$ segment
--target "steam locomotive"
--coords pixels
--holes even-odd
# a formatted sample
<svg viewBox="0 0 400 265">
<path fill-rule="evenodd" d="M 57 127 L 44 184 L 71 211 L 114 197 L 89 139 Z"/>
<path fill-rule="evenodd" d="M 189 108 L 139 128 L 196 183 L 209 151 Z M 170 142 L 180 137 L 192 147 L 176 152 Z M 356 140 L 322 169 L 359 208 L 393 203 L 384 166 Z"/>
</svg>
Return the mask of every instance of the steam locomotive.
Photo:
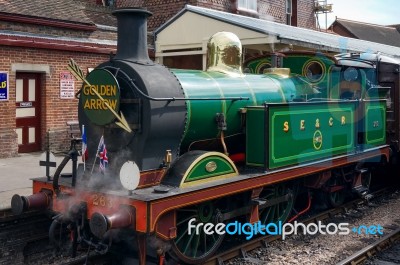
<svg viewBox="0 0 400 265">
<path fill-rule="evenodd" d="M 123 244 L 127 255 L 134 255 L 142 265 L 150 255 L 156 257 L 161 263 L 165 257 L 189 264 L 200 264 L 212 256 L 224 240 L 224 234 L 209 235 L 203 228 L 193 234 L 188 229 L 189 220 L 193 225 L 226 223 L 237 220 L 254 224 L 259 221 L 264 224 L 289 221 L 298 194 L 304 194 L 310 203 L 312 193 L 321 193 L 331 206 L 340 205 L 348 193 L 367 195 L 371 176 L 370 170 L 374 165 L 394 161 L 399 151 L 399 114 L 398 110 L 399 86 L 399 62 L 380 55 L 341 54 L 335 57 L 307 52 L 289 52 L 278 56 L 253 58 L 243 64 L 252 74 L 243 74 L 241 43 L 233 33 L 217 32 L 208 42 L 208 71 L 169 69 L 150 60 L 147 54 L 147 17 L 152 14 L 143 9 L 120 9 L 113 12 L 118 20 L 118 36 L 117 53 L 110 60 L 99 65 L 87 76 L 80 92 L 78 112 L 80 125 L 84 128 L 84 144 L 87 144 L 88 156 L 84 164 L 77 165 L 77 152 L 73 149 L 57 170 L 52 179 L 40 178 L 33 179 L 33 195 L 28 197 L 16 195 L 12 198 L 12 209 L 17 215 L 29 209 L 47 209 L 58 214 L 50 228 L 50 237 L 56 246 L 71 245 L 73 256 L 79 246 L 91 248 L 103 253 Z M 73 178 L 63 178 L 61 172 L 67 161 L 73 158 Z M 102 168 L 97 167 L 100 159 L 105 163 Z M 277 67 L 280 63 L 291 68 Z"/>
</svg>

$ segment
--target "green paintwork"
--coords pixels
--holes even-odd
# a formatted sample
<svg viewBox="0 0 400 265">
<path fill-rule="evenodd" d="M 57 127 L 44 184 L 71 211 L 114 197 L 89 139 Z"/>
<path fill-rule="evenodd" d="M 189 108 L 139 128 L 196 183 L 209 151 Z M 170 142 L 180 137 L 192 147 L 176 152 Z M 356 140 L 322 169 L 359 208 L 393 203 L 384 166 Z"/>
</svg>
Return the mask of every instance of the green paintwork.
<svg viewBox="0 0 400 265">
<path fill-rule="evenodd" d="M 324 70 L 323 76 L 316 76 L 312 79 L 307 79 L 318 87 L 321 93 L 314 96 L 319 98 L 323 98 L 327 97 L 328 93 L 329 75 L 326 73 L 330 72 L 331 68 L 334 64 L 334 62 L 331 58 L 327 57 L 322 54 L 315 55 L 311 55 L 287 54 L 282 59 L 282 68 L 291 68 L 291 73 L 301 75 L 307 77 L 305 66 L 310 62 L 314 61 L 319 62 Z M 271 59 L 268 55 L 264 57 L 261 57 L 251 60 L 246 63 L 245 68 L 249 69 L 251 73 L 262 74 L 266 66 L 270 67 L 271 63 Z"/>
<path fill-rule="evenodd" d="M 213 155 L 204 158 L 197 163 L 190 171 L 187 176 L 184 182 L 186 183 L 203 179 L 230 174 L 234 173 L 236 172 L 234 168 L 232 166 L 229 161 L 228 161 L 222 157 L 218 156 L 213 156 Z M 216 164 L 216 168 L 214 171 L 210 172 L 209 173 L 206 169 L 206 165 L 210 162 L 214 162 Z"/>
<path fill-rule="evenodd" d="M 207 72 L 195 70 L 172 70 L 181 84 L 186 98 L 211 98 L 234 97 L 248 97 L 249 100 L 234 101 L 230 100 L 212 100 L 187 101 L 187 122 L 184 137 L 181 146 L 181 150 L 187 150 L 191 142 L 207 139 L 215 139 L 219 134 L 215 119 L 216 113 L 224 113 L 226 118 L 227 126 L 227 130 L 224 132 L 226 137 L 242 133 L 242 127 L 239 109 L 244 107 L 261 105 L 265 102 L 270 103 L 277 103 L 286 102 L 298 96 L 298 86 L 305 86 L 300 82 L 276 75 L 246 75 L 239 77 L 233 77 L 222 73 L 214 72 Z"/>
<path fill-rule="evenodd" d="M 262 108 L 251 108 L 247 109 L 246 118 L 246 163 L 249 165 L 264 166 L 265 139 L 264 134 L 265 136 L 265 128 L 264 124 L 265 116 L 265 110 Z"/>
<path fill-rule="evenodd" d="M 331 69 L 331 73 L 329 75 L 330 81 L 329 85 L 330 84 L 328 97 L 332 99 L 339 99 L 340 97 L 340 88 L 341 72 L 341 68 L 336 68 L 332 67 Z"/>
<path fill-rule="evenodd" d="M 89 73 L 86 79 L 91 85 L 100 95 L 114 110 L 117 114 L 119 112 L 120 98 L 120 91 L 118 83 L 114 76 L 108 70 L 102 69 L 95 69 Z M 105 125 L 110 123 L 114 121 L 116 117 L 115 116 L 102 101 L 92 90 L 92 89 L 84 83 L 80 96 L 80 104 L 84 112 L 87 116 L 94 124 L 101 125 Z"/>
<path fill-rule="evenodd" d="M 367 101 L 365 104 L 365 120 L 364 118 L 365 124 L 365 143 L 367 147 L 385 144 L 386 142 L 386 101 Z"/>
<path fill-rule="evenodd" d="M 355 124 L 354 119 L 355 103 L 347 102 L 342 102 L 328 103 L 325 102 L 316 104 L 281 104 L 277 105 L 271 104 L 268 107 L 269 142 L 265 146 L 264 139 L 264 108 L 249 108 L 247 112 L 247 124 L 246 128 L 247 140 L 246 160 L 248 165 L 264 166 L 264 157 L 265 147 L 268 146 L 268 166 L 270 169 L 298 164 L 318 159 L 321 159 L 347 153 L 354 151 L 355 145 Z M 283 130 L 287 121 L 288 131 Z M 333 123 L 330 127 L 330 118 Z M 344 116 L 344 124 L 341 123 Z M 303 123 L 304 129 L 301 128 Z"/>
</svg>

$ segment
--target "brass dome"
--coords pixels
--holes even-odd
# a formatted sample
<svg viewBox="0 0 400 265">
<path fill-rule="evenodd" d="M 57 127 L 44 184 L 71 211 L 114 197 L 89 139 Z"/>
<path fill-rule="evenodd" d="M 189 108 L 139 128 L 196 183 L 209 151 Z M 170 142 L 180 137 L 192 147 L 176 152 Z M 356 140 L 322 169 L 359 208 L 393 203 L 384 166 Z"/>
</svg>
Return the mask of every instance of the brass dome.
<svg viewBox="0 0 400 265">
<path fill-rule="evenodd" d="M 207 71 L 215 71 L 220 72 L 231 75 L 242 75 L 242 46 L 239 38 L 234 34 L 230 32 L 218 32 L 211 37 L 208 42 L 207 47 Z"/>
</svg>

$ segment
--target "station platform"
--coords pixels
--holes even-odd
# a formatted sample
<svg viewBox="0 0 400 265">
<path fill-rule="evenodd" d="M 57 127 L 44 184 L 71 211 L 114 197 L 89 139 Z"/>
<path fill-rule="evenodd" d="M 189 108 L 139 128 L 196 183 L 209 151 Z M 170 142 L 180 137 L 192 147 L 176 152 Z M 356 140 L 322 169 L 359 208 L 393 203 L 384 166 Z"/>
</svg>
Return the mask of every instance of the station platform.
<svg viewBox="0 0 400 265">
<path fill-rule="evenodd" d="M 17 157 L 5 158 L 0 159 L 0 209 L 11 208 L 11 199 L 14 194 L 24 195 L 24 196 L 32 194 L 32 182 L 30 178 L 45 177 L 45 168 L 39 165 L 39 162 L 44 152 L 37 152 L 33 153 L 23 153 L 18 155 Z M 59 165 L 63 158 L 62 154 L 58 155 L 55 155 L 56 164 Z M 71 168 L 71 165 L 66 165 L 65 169 Z M 53 170 L 54 173 L 55 168 Z"/>
</svg>

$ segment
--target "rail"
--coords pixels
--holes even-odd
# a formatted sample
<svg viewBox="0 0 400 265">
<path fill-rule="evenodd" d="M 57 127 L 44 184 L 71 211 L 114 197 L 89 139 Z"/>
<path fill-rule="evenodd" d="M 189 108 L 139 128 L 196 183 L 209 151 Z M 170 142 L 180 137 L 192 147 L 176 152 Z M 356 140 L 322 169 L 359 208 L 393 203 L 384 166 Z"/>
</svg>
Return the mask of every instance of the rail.
<svg viewBox="0 0 400 265">
<path fill-rule="evenodd" d="M 371 244 L 336 264 L 337 265 L 352 265 L 361 264 L 372 256 L 373 256 L 385 250 L 394 244 L 395 243 L 393 242 L 400 241 L 400 228 L 397 228 L 396 230 L 386 236 L 383 237 Z"/>
</svg>

